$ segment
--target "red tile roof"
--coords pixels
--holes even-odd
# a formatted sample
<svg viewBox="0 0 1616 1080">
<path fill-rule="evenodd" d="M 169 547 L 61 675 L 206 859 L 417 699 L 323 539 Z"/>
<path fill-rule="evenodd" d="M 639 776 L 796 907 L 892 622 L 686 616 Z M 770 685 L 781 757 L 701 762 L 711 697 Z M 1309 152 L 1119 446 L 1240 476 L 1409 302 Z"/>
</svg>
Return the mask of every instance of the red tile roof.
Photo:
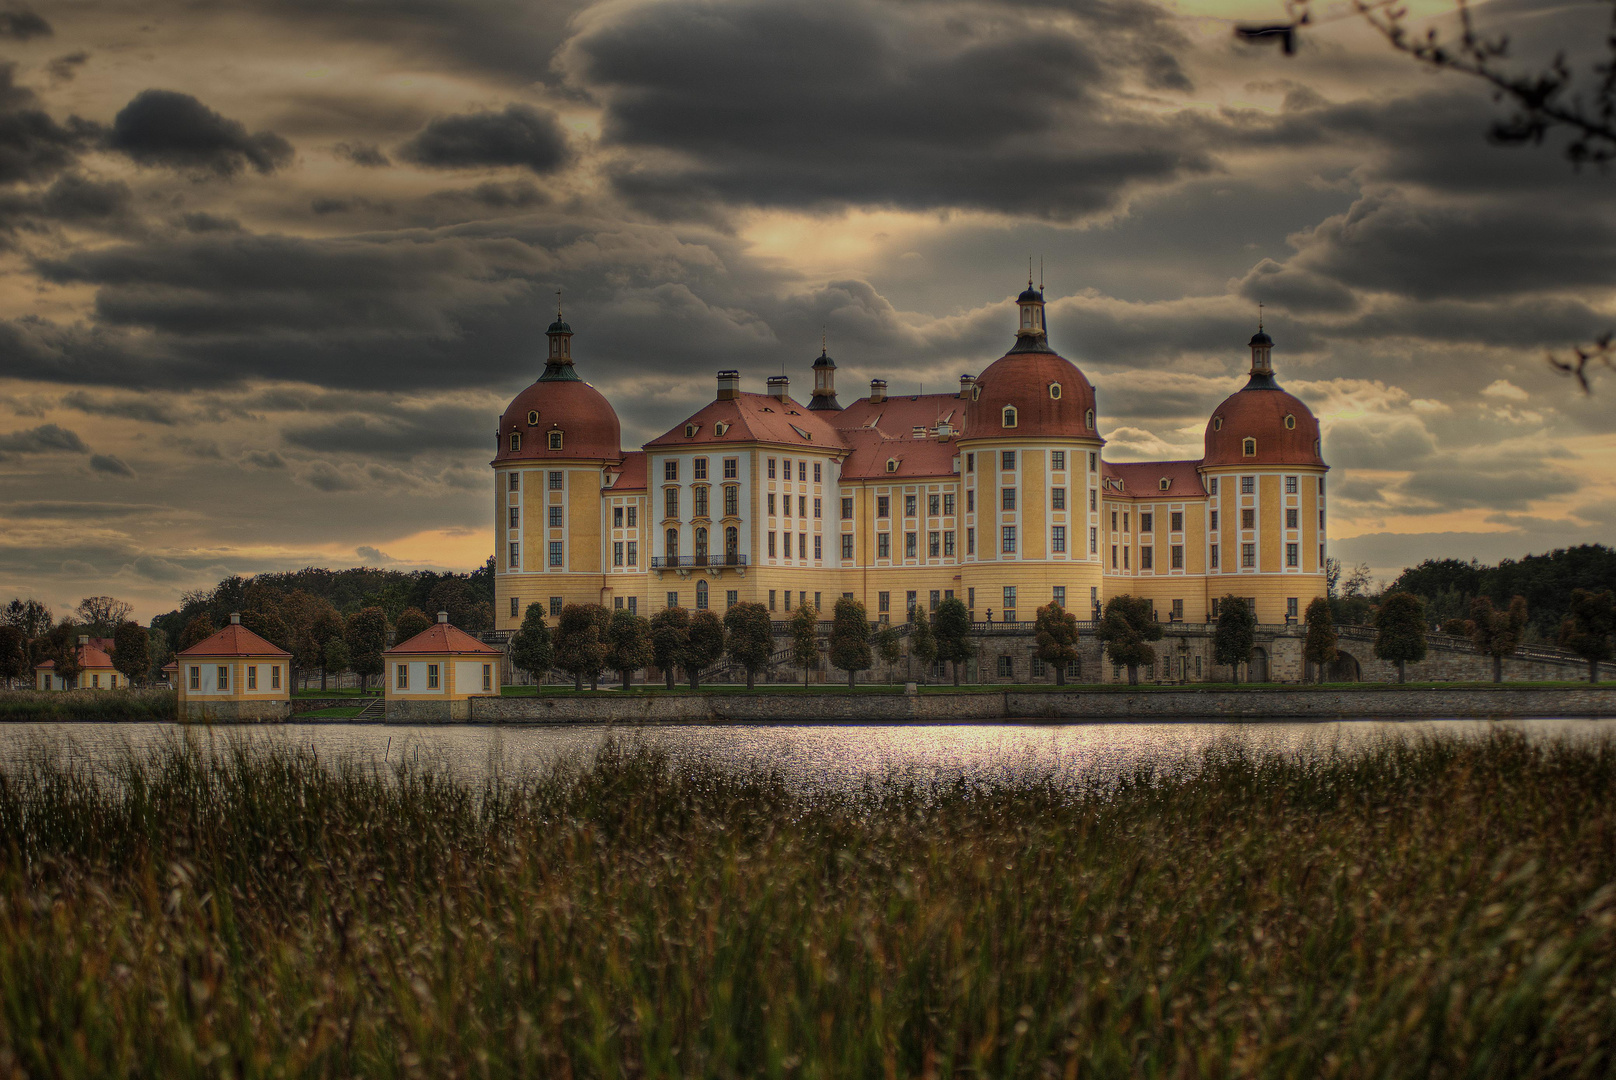
<svg viewBox="0 0 1616 1080">
<path fill-rule="evenodd" d="M 856 401 L 834 416 L 833 423 L 845 433 L 851 429 L 875 428 L 892 437 L 910 437 L 914 427 L 931 428 L 940 421 L 948 421 L 956 434 L 963 428 L 966 402 L 956 394 L 928 394 L 885 398 L 882 402 L 872 402 L 866 397 Z"/>
<path fill-rule="evenodd" d="M 411 638 L 388 649 L 383 655 L 422 654 L 474 654 L 499 656 L 499 650 L 491 647 L 455 627 L 446 623 L 437 623 Z"/>
<path fill-rule="evenodd" d="M 854 448 L 842 465 L 841 477 L 846 480 L 878 479 L 888 477 L 899 479 L 923 477 L 945 477 L 954 475 L 955 444 L 932 438 L 889 438 L 876 429 L 863 428 L 843 432 Z M 888 471 L 888 460 L 897 460 L 897 470 Z"/>
<path fill-rule="evenodd" d="M 648 455 L 642 451 L 626 452 L 620 466 L 609 470 L 617 475 L 617 479 L 609 490 L 614 491 L 623 491 L 644 490 L 647 485 Z"/>
<path fill-rule="evenodd" d="M 1202 498 L 1207 494 L 1201 481 L 1198 469 L 1201 463 L 1193 460 L 1158 462 L 1102 462 L 1102 478 L 1115 479 L 1122 481 L 1121 492 L 1110 485 L 1102 485 L 1101 497 L 1170 498 Z M 1169 489 L 1162 491 L 1159 485 L 1162 478 L 1170 480 Z"/>
<path fill-rule="evenodd" d="M 246 657 L 265 656 L 290 658 L 290 653 L 276 646 L 239 624 L 230 624 L 206 639 L 178 653 L 179 657 L 192 656 L 239 656 Z"/>
<path fill-rule="evenodd" d="M 109 652 L 112 639 L 92 639 L 91 644 L 77 646 L 78 663 L 81 669 L 113 669 L 113 665 Z M 48 660 L 36 666 L 34 670 L 54 669 L 55 665 L 54 660 Z M 101 648 L 104 643 L 109 648 Z"/>
<path fill-rule="evenodd" d="M 826 418 L 840 414 L 813 411 L 789 398 L 782 400 L 766 394 L 742 393 L 733 399 L 715 400 L 647 445 L 646 449 L 759 442 L 791 447 L 815 446 L 834 450 L 846 448 L 846 442 Z M 696 434 L 688 437 L 685 433 L 689 424 L 697 424 Z M 728 425 L 722 435 L 717 434 L 715 426 L 720 423 Z"/>
</svg>

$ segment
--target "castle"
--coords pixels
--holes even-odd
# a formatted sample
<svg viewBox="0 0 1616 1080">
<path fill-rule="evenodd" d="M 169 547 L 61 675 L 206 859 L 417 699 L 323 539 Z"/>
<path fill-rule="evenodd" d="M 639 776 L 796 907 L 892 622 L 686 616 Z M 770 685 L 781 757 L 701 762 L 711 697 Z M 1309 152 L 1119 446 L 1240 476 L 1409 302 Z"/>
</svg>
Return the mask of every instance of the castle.
<svg viewBox="0 0 1616 1080">
<path fill-rule="evenodd" d="M 1325 594 L 1326 484 L 1318 421 L 1273 375 L 1270 336 L 1260 331 L 1252 338 L 1249 380 L 1212 412 L 1200 460 L 1118 463 L 1106 461 L 1091 382 L 1047 342 L 1043 294 L 1030 284 L 1019 297 L 1015 344 L 977 376 L 961 376 L 958 393 L 889 396 L 884 380 L 872 380 L 869 395 L 842 408 L 837 399 L 834 362 L 821 351 L 808 404 L 793 399 L 785 376 L 769 377 L 766 393 L 743 392 L 739 371 L 719 371 L 715 400 L 636 451 L 622 449 L 620 421 L 609 401 L 575 372 L 571 328 L 560 317 L 548 328 L 549 352 L 543 375 L 514 398 L 500 419 L 495 460 L 496 628 L 514 631 L 532 602 L 554 615 L 567 603 L 594 603 L 646 613 L 668 605 L 722 612 L 737 601 L 761 602 L 781 620 L 805 603 L 827 614 L 839 596 L 856 597 L 874 619 L 904 620 L 913 608 L 933 609 L 946 597 L 959 596 L 979 621 L 1024 622 L 1053 599 L 1085 619 L 1114 594 L 1148 596 L 1162 622 L 1207 622 L 1225 594 L 1249 598 L 1261 623 L 1298 622 L 1310 599 Z"/>
</svg>

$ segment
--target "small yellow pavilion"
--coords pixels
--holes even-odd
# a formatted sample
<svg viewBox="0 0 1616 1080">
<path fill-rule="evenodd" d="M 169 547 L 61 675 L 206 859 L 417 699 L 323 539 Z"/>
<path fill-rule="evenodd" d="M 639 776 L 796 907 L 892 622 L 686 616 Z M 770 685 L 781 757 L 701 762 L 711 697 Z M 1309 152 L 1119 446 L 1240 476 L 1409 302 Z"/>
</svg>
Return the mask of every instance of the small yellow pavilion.
<svg viewBox="0 0 1616 1080">
<path fill-rule="evenodd" d="M 274 645 L 241 625 L 240 615 L 232 613 L 230 625 L 178 654 L 178 711 L 182 720 L 286 720 L 290 715 L 290 653 Z"/>
<path fill-rule="evenodd" d="M 470 719 L 470 697 L 499 696 L 500 652 L 448 623 L 448 613 L 439 611 L 435 625 L 386 651 L 384 719 L 418 721 L 461 721 Z"/>
<path fill-rule="evenodd" d="M 111 639 L 94 639 L 87 635 L 79 635 L 77 650 L 79 673 L 73 680 L 64 680 L 55 674 L 55 660 L 48 660 L 35 667 L 36 686 L 42 690 L 92 689 L 114 689 L 120 686 L 128 687 L 128 680 L 121 677 L 113 665 L 110 654 L 113 644 Z"/>
</svg>

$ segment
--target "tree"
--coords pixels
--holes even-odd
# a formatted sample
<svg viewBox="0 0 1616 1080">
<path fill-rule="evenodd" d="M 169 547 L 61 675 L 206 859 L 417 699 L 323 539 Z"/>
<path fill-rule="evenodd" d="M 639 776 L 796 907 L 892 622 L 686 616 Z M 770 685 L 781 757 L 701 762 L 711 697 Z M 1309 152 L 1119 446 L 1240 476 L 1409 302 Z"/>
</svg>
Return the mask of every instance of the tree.
<svg viewBox="0 0 1616 1080">
<path fill-rule="evenodd" d="M 146 630 L 148 641 L 148 659 L 147 680 L 161 679 L 163 674 L 162 669 L 175 658 L 167 636 L 164 632 L 154 626 Z"/>
<path fill-rule="evenodd" d="M 1064 686 L 1067 665 L 1078 659 L 1077 645 L 1080 640 L 1076 618 L 1059 604 L 1052 602 L 1037 609 L 1035 627 L 1036 654 L 1044 663 L 1054 665 L 1056 686 Z"/>
<path fill-rule="evenodd" d="M 855 688 L 857 672 L 869 669 L 873 662 L 866 611 L 863 605 L 851 597 L 841 597 L 835 602 L 829 645 L 829 654 L 832 665 L 847 673 L 849 690 Z"/>
<path fill-rule="evenodd" d="M 1338 658 L 1338 640 L 1328 599 L 1324 597 L 1316 597 L 1310 603 L 1305 613 L 1306 627 L 1306 636 L 1304 644 L 1304 659 L 1317 669 L 1319 683 L 1325 682 L 1325 668 Z"/>
<path fill-rule="evenodd" d="M 596 604 L 568 604 L 561 610 L 554 636 L 554 666 L 573 675 L 576 690 L 581 690 L 584 681 L 590 682 L 592 690 L 597 687 L 599 676 L 606 664 L 607 652 L 606 635 L 610 616 L 603 606 Z"/>
<path fill-rule="evenodd" d="M 1449 618 L 1442 622 L 1440 631 L 1445 634 L 1456 637 L 1464 637 L 1468 635 L 1468 625 L 1466 620 L 1457 618 Z"/>
<path fill-rule="evenodd" d="M 937 659 L 950 662 L 954 686 L 959 687 L 961 679 L 961 664 L 969 660 L 972 652 L 970 637 L 971 624 L 969 612 L 963 601 L 956 597 L 945 597 L 931 616 L 931 631 L 936 643 Z"/>
<path fill-rule="evenodd" d="M 747 689 L 754 689 L 756 673 L 771 663 L 773 652 L 773 638 L 772 621 L 766 607 L 759 603 L 742 601 L 729 608 L 724 617 L 724 625 L 728 633 L 727 655 L 745 671 Z"/>
<path fill-rule="evenodd" d="M 143 682 L 150 668 L 150 639 L 146 629 L 134 621 L 124 621 L 117 626 L 113 633 L 113 648 L 111 659 L 116 670 L 125 676 L 126 681 L 131 684 Z"/>
<path fill-rule="evenodd" d="M 635 613 L 621 607 L 613 611 L 608 625 L 606 667 L 618 672 L 622 680 L 622 688 L 626 691 L 630 689 L 633 672 L 651 664 L 653 659 L 649 621 Z"/>
<path fill-rule="evenodd" d="M 1598 662 L 1611 658 L 1612 635 L 1616 633 L 1616 594 L 1609 589 L 1598 592 L 1580 588 L 1573 591 L 1569 613 L 1560 626 L 1558 641 L 1561 646 L 1570 649 L 1589 663 L 1589 683 L 1598 683 Z"/>
<path fill-rule="evenodd" d="M 544 677 L 553 665 L 553 645 L 551 632 L 546 622 L 543 605 L 539 603 L 530 603 L 526 609 L 523 621 L 519 629 L 509 642 L 509 659 L 514 668 L 529 675 L 536 684 L 542 684 Z"/>
<path fill-rule="evenodd" d="M 352 654 L 345 638 L 339 635 L 331 638 L 326 642 L 319 659 L 322 675 L 321 688 L 323 692 L 326 688 L 326 672 L 339 674 L 350 669 L 352 662 Z"/>
<path fill-rule="evenodd" d="M 888 682 L 891 683 L 893 667 L 902 656 L 901 645 L 901 638 L 896 629 L 889 623 L 884 623 L 875 635 L 874 644 L 877 653 L 886 665 L 888 673 Z"/>
<path fill-rule="evenodd" d="M 271 644 L 290 651 L 294 640 L 294 630 L 281 616 L 277 610 L 259 608 L 241 612 L 242 625 Z"/>
<path fill-rule="evenodd" d="M 1376 639 L 1374 645 L 1374 653 L 1377 658 L 1397 663 L 1399 684 L 1406 681 L 1406 662 L 1420 662 L 1425 658 L 1427 649 L 1423 600 L 1411 593 L 1399 591 L 1386 594 L 1375 614 Z"/>
<path fill-rule="evenodd" d="M 26 600 L 14 597 L 0 613 L 0 622 L 17 628 L 22 631 L 25 640 L 32 641 L 49 633 L 53 626 L 53 618 L 49 607 L 41 602 L 31 598 Z"/>
<path fill-rule="evenodd" d="M 80 626 L 79 632 L 98 639 L 111 636 L 116 627 L 128 618 L 134 607 L 129 603 L 110 596 L 94 596 L 81 599 L 75 612 L 75 620 Z"/>
<path fill-rule="evenodd" d="M 1155 663 L 1155 651 L 1149 643 L 1163 637 L 1162 627 L 1155 619 L 1151 602 L 1148 598 L 1122 594 L 1107 601 L 1095 632 L 1096 638 L 1103 643 L 1112 663 L 1127 666 L 1129 685 L 1138 685 L 1138 667 Z"/>
<path fill-rule="evenodd" d="M 305 614 L 308 620 L 298 638 L 299 647 L 295 650 L 300 666 L 305 663 L 320 668 L 321 692 L 327 689 L 328 673 L 346 670 L 351 657 L 347 650 L 345 639 L 345 626 L 341 616 L 333 605 L 327 601 L 316 599 Z M 342 643 L 341 664 L 332 665 L 331 661 L 333 643 Z"/>
<path fill-rule="evenodd" d="M 1233 674 L 1233 683 L 1238 684 L 1240 680 L 1239 665 L 1249 663 L 1251 652 L 1255 645 L 1256 618 L 1245 599 L 1226 594 L 1219 602 L 1219 613 L 1213 637 L 1213 663 L 1231 666 Z"/>
<path fill-rule="evenodd" d="M 1466 625 L 1467 635 L 1481 653 L 1493 657 L 1493 682 L 1502 683 L 1502 660 L 1517 651 L 1527 622 L 1527 606 L 1524 597 L 1515 596 L 1505 611 L 1496 610 L 1490 597 L 1475 598 L 1471 606 L 1470 619 Z"/>
<path fill-rule="evenodd" d="M 656 612 L 650 618 L 651 636 L 654 664 L 663 672 L 668 690 L 674 690 L 675 669 L 684 655 L 688 643 L 690 628 L 690 613 L 682 607 L 672 606 Z"/>
<path fill-rule="evenodd" d="M 212 636 L 218 631 L 212 620 L 205 612 L 192 618 L 185 626 L 180 635 L 179 646 L 179 651 L 184 651 Z"/>
<path fill-rule="evenodd" d="M 370 678 L 381 675 L 386 667 L 382 653 L 388 648 L 388 626 L 385 612 L 380 606 L 370 606 L 350 615 L 346 621 L 344 636 L 351 655 L 350 667 L 360 677 L 362 693 L 368 690 Z"/>
<path fill-rule="evenodd" d="M 810 605 L 804 603 L 799 605 L 790 622 L 794 664 L 804 670 L 804 686 L 808 685 L 810 671 L 818 665 L 821 655 L 817 634 L 817 611 Z"/>
<path fill-rule="evenodd" d="M 393 636 L 395 644 L 400 644 L 431 628 L 435 623 L 436 619 L 416 607 L 409 607 L 404 610 L 395 622 Z M 452 616 L 449 622 L 453 623 Z"/>
<path fill-rule="evenodd" d="M 911 628 L 909 638 L 909 652 L 912 659 L 918 661 L 921 667 L 919 681 L 924 684 L 927 680 L 927 673 L 938 658 L 939 652 L 937 639 L 929 617 L 925 610 L 917 606 L 910 611 Z"/>
<path fill-rule="evenodd" d="M 692 689 L 700 689 L 700 673 L 724 656 L 725 643 L 723 622 L 716 613 L 703 608 L 690 618 L 689 631 L 681 663 Z"/>
<path fill-rule="evenodd" d="M 0 685 L 30 680 L 33 675 L 26 648 L 26 638 L 22 630 L 16 626 L 0 623 Z"/>
<path fill-rule="evenodd" d="M 1333 622 L 1337 625 L 1351 625 L 1362 624 L 1370 618 L 1373 608 L 1372 596 L 1374 587 L 1373 577 L 1367 564 L 1361 563 L 1344 571 L 1339 562 L 1333 559 L 1327 559 L 1327 563 L 1334 563 L 1334 567 L 1326 566 L 1327 594 L 1330 599 Z"/>
<path fill-rule="evenodd" d="M 81 670 L 78 653 L 80 629 L 71 620 L 65 619 L 43 638 L 41 645 L 42 661 L 50 661 L 54 663 L 52 675 L 62 680 L 64 689 L 72 687 Z"/>
</svg>

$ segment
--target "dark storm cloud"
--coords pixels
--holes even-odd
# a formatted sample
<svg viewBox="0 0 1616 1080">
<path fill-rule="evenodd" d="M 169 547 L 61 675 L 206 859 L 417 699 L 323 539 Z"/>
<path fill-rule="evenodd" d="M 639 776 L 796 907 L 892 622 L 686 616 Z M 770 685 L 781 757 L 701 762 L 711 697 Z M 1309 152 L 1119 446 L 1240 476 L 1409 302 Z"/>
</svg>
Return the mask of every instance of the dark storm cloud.
<svg viewBox="0 0 1616 1080">
<path fill-rule="evenodd" d="M 131 231 L 136 222 L 132 192 L 126 184 L 118 181 L 100 182 L 75 173 L 68 173 L 57 178 L 48 188 L 16 193 L 0 194 L 0 233 L 32 232 L 45 233 L 53 223 L 86 227 L 114 233 Z"/>
<path fill-rule="evenodd" d="M 38 99 L 31 90 L 14 84 L 15 64 L 0 64 L 0 185 L 46 179 L 71 165 L 99 131 L 96 125 L 72 116 L 65 124 L 59 123 L 38 106 Z"/>
<path fill-rule="evenodd" d="M 33 501 L 0 504 L 0 517 L 33 520 L 89 520 L 123 518 L 169 511 L 173 508 L 158 504 L 137 503 L 93 502 Z"/>
<path fill-rule="evenodd" d="M 441 407 L 385 416 L 352 414 L 324 423 L 290 427 L 281 434 L 288 445 L 323 453 L 347 453 L 375 457 L 413 458 L 419 455 L 486 448 L 491 444 L 496 418 L 491 411 L 467 408 Z"/>
<path fill-rule="evenodd" d="M 190 95 L 167 90 L 151 89 L 142 91 L 117 114 L 106 140 L 107 148 L 124 154 L 140 164 L 230 177 L 249 167 L 264 175 L 290 164 L 294 151 L 287 141 L 270 130 L 249 134 L 244 124 L 215 112 Z"/>
<path fill-rule="evenodd" d="M 567 139 L 554 114 L 521 104 L 512 104 L 497 112 L 482 112 L 435 118 L 417 135 L 398 149 L 400 158 L 425 167 L 445 169 L 508 166 L 522 167 L 540 175 L 555 171 L 567 162 L 569 155 Z"/>
<path fill-rule="evenodd" d="M 152 423 L 164 426 L 175 426 L 182 420 L 180 413 L 168 402 L 123 396 L 110 399 L 97 398 L 81 391 L 76 391 L 63 396 L 61 403 L 63 407 L 94 415 Z"/>
<path fill-rule="evenodd" d="M 510 182 L 486 181 L 471 188 L 447 190 L 435 193 L 435 199 L 468 202 L 491 209 L 523 209 L 548 204 L 550 198 L 530 181 L 519 180 Z"/>
<path fill-rule="evenodd" d="M 95 454 L 90 459 L 91 468 L 95 471 L 111 475 L 131 478 L 136 475 L 133 469 L 116 455 Z"/>
<path fill-rule="evenodd" d="M 977 16 L 875 4 L 709 0 L 697 4 L 636 6 L 585 31 L 571 46 L 575 76 L 606 104 L 603 133 L 606 144 L 639 152 L 619 158 L 611 172 L 617 189 L 643 206 L 674 216 L 691 216 L 711 202 L 801 207 L 859 204 L 910 208 L 967 207 L 1066 219 L 1113 207 L 1129 187 L 1207 171 L 1214 163 L 1189 129 L 1175 120 L 1127 110 L 1116 93 L 1124 79 L 1142 70 L 1148 83 L 1183 85 L 1182 74 L 1170 74 L 1160 42 L 1177 37 L 1158 8 L 1141 2 L 1074 8 L 1073 21 L 1053 24 L 1007 8 Z"/>
<path fill-rule="evenodd" d="M 88 454 L 89 449 L 77 433 L 54 424 L 45 424 L 26 430 L 8 433 L 0 433 L 0 460 L 6 460 L 17 455 L 28 455 L 58 453 Z"/>
<path fill-rule="evenodd" d="M 38 37 L 47 37 L 53 34 L 52 26 L 42 17 L 27 8 L 18 7 L 0 11 L 0 38 L 8 38 L 19 41 L 25 41 Z"/>
<path fill-rule="evenodd" d="M 373 144 L 358 141 L 337 143 L 332 150 L 339 157 L 361 167 L 372 168 L 386 167 L 392 164 L 390 160 L 380 148 Z"/>
<path fill-rule="evenodd" d="M 47 70 L 53 81 L 60 82 L 68 82 L 76 77 L 80 68 L 88 62 L 90 55 L 87 51 L 80 50 L 53 58 L 47 65 Z"/>
</svg>

